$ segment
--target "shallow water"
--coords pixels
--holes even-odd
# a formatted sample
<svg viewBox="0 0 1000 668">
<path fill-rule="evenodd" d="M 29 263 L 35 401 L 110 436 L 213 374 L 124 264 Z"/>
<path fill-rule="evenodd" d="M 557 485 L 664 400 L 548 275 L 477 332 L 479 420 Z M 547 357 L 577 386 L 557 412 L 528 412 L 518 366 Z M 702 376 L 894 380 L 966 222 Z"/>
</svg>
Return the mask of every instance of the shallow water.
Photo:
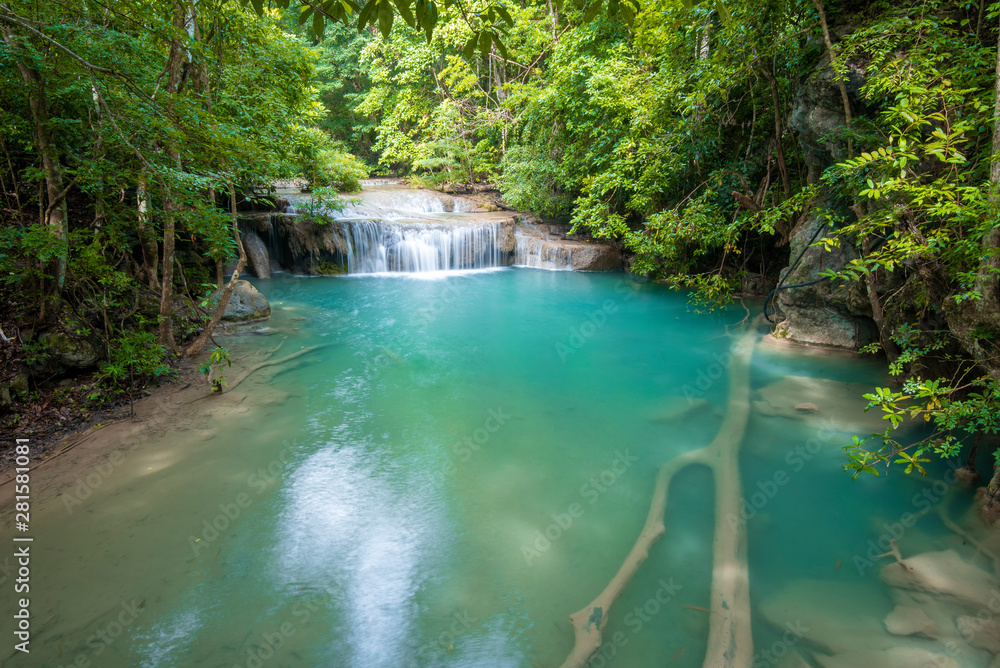
<svg viewBox="0 0 1000 668">
<path fill-rule="evenodd" d="M 282 366 L 260 371 L 233 391 L 248 395 L 236 409 L 214 416 L 203 405 L 171 418 L 171 429 L 131 450 L 81 503 L 67 505 L 66 494 L 35 499 L 32 609 L 36 631 L 30 657 L 14 656 L 3 665 L 196 666 L 555 666 L 570 652 L 573 635 L 566 618 L 602 590 L 635 540 L 647 514 L 657 466 L 713 439 L 726 398 L 727 327 L 743 318 L 742 308 L 709 316 L 690 312 L 682 295 L 620 275 L 503 269 L 478 272 L 312 278 L 281 276 L 256 283 L 273 304 L 272 326 L 287 338 L 277 357 L 314 344 L 326 346 Z M 922 484 L 897 475 L 853 481 L 840 469 L 850 434 L 796 419 L 752 415 L 741 459 L 749 522 L 749 552 L 756 646 L 769 649 L 782 636 L 757 607 L 796 580 L 823 580 L 866 593 L 871 615 L 884 615 L 893 607 L 875 568 L 856 568 L 856 558 L 913 504 Z M 593 665 L 700 667 L 708 628 L 708 601 L 713 525 L 713 480 L 706 469 L 682 472 L 669 493 L 666 533 L 610 613 L 606 646 Z M 877 362 L 759 347 L 752 363 L 755 390 L 791 374 L 863 383 L 883 382 Z M 280 336 L 225 338 L 236 355 L 275 347 Z M 946 539 L 936 520 L 927 516 L 906 537 L 923 545 Z M 712 405 L 678 416 L 691 400 L 707 399 Z M 0 613 L 10 620 L 12 597 L 3 596 Z"/>
</svg>

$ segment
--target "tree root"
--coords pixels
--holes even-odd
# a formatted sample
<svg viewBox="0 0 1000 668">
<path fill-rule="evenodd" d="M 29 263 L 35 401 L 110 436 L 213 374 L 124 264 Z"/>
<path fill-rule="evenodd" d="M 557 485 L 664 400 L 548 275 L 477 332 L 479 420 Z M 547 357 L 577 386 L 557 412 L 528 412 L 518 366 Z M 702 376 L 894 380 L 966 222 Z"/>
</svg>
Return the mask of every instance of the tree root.
<svg viewBox="0 0 1000 668">
<path fill-rule="evenodd" d="M 745 523 L 739 518 L 742 493 L 738 456 L 749 415 L 749 362 L 758 337 L 754 334 L 743 334 L 734 346 L 728 407 L 721 428 L 713 441 L 706 447 L 686 453 L 664 464 L 659 470 L 647 519 L 638 538 L 616 574 L 596 598 L 583 608 L 569 616 L 575 635 L 574 647 L 561 668 L 581 668 L 600 647 L 610 609 L 649 554 L 649 550 L 665 532 L 664 517 L 670 482 L 676 474 L 692 465 L 705 465 L 712 471 L 715 482 L 715 534 L 713 542 L 713 571 L 708 649 L 703 668 L 749 668 L 753 656 Z"/>
<path fill-rule="evenodd" d="M 328 344 L 324 344 L 301 349 L 301 350 L 276 360 L 269 359 L 250 366 L 246 372 L 228 384 L 227 390 L 230 391 L 252 374 L 261 369 L 271 366 L 279 365 L 306 354 L 313 351 L 327 347 Z M 279 345 L 272 353 L 281 347 Z"/>
</svg>

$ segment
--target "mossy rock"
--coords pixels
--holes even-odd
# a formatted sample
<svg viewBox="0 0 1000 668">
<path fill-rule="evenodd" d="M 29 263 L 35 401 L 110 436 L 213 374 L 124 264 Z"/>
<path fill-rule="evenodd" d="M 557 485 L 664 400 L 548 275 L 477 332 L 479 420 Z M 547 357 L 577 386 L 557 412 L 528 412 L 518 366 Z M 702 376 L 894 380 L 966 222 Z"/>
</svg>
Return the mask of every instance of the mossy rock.
<svg viewBox="0 0 1000 668">
<path fill-rule="evenodd" d="M 102 357 L 101 351 L 86 338 L 72 336 L 63 332 L 53 331 L 42 334 L 39 339 L 54 361 L 62 365 L 79 368 L 87 368 L 95 365 Z"/>
<path fill-rule="evenodd" d="M 270 305 L 267 300 L 252 284 L 244 280 L 238 280 L 227 304 L 222 320 L 226 322 L 244 322 L 262 320 L 269 318 L 271 311 Z M 209 300 L 216 305 L 223 291 L 219 290 L 212 294 Z"/>
</svg>

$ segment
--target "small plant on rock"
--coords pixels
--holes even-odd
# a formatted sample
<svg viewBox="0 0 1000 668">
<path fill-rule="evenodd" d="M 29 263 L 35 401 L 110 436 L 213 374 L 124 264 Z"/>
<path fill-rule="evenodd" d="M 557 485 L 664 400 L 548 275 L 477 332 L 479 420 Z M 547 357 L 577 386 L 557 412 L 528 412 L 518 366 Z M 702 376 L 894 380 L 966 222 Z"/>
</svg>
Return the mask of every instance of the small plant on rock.
<svg viewBox="0 0 1000 668">
<path fill-rule="evenodd" d="M 209 380 L 213 392 L 222 392 L 223 388 L 227 386 L 226 377 L 223 373 L 223 364 L 226 368 L 231 366 L 231 358 L 228 349 L 218 347 L 210 355 L 208 360 L 203 361 L 198 367 L 198 371 L 206 376 Z M 213 379 L 213 371 L 216 374 Z"/>
</svg>

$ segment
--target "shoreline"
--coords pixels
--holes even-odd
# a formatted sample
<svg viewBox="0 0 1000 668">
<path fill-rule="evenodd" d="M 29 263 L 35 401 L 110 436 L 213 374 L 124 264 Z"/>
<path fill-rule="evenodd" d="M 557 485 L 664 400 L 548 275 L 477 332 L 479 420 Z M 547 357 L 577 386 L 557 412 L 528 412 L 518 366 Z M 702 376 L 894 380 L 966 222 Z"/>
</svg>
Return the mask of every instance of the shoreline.
<svg viewBox="0 0 1000 668">
<path fill-rule="evenodd" d="M 31 450 L 30 472 L 42 471 L 55 473 L 37 481 L 47 487 L 68 471 L 59 469 L 65 463 L 69 473 L 77 473 L 77 467 L 86 467 L 101 457 L 118 450 L 130 451 L 142 445 L 143 437 L 168 428 L 169 416 L 182 406 L 212 396 L 207 383 L 197 369 L 197 365 L 205 353 L 194 359 L 183 359 L 176 365 L 181 375 L 177 379 L 165 382 L 133 402 L 134 417 L 127 403 L 94 413 L 84 424 L 68 434 L 58 434 L 36 441 L 28 437 Z M 15 467 L 13 460 L 7 462 L 5 449 L 4 461 L 0 462 L 0 500 L 12 493 Z M 54 467 L 48 464 L 71 452 L 75 454 L 62 460 L 62 464 Z M 11 438 L 19 438 L 15 430 Z M 10 453 L 14 453 L 12 440 Z"/>
</svg>

